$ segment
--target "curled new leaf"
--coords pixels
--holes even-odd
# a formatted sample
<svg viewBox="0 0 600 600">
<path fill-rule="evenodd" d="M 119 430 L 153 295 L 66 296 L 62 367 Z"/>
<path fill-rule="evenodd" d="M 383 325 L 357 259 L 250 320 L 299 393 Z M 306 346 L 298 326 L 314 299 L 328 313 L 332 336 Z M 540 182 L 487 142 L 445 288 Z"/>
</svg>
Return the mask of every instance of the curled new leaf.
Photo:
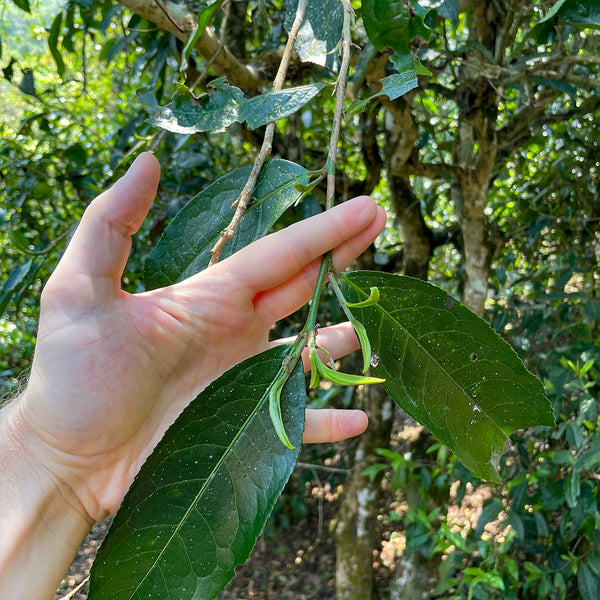
<svg viewBox="0 0 600 600">
<path fill-rule="evenodd" d="M 337 384 L 346 386 L 351 385 L 364 385 L 376 383 L 382 383 L 386 380 L 379 378 L 343 373 L 341 373 L 324 364 L 318 355 L 316 349 L 311 349 L 309 355 L 309 359 L 313 368 L 317 371 L 319 375 L 332 382 Z M 314 369 L 310 384 L 312 385 L 314 377 Z"/>
<path fill-rule="evenodd" d="M 363 355 L 363 374 L 367 372 L 371 363 L 371 359 L 372 351 L 370 342 L 367 335 L 366 330 L 362 323 L 357 320 L 353 320 L 351 321 L 360 343 Z"/>
<path fill-rule="evenodd" d="M 378 287 L 374 286 L 370 288 L 370 293 L 369 297 L 365 300 L 357 302 L 345 302 L 346 306 L 356 308 L 364 308 L 375 304 L 379 301 L 380 297 L 380 293 Z"/>
<path fill-rule="evenodd" d="M 285 374 L 274 382 L 269 392 L 269 413 L 276 433 L 281 442 L 289 449 L 294 450 L 295 448 L 290 441 L 283 424 L 280 403 L 282 390 L 288 378 L 288 374 Z"/>
</svg>

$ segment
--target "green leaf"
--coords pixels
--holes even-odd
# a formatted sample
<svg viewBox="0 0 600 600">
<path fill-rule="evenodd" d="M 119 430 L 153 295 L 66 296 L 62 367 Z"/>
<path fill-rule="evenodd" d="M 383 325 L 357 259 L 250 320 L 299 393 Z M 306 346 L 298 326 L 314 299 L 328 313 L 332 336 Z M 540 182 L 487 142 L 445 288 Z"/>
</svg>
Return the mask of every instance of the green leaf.
<svg viewBox="0 0 600 600">
<path fill-rule="evenodd" d="M 250 129 L 254 129 L 268 123 L 293 114 L 315 97 L 326 84 L 324 83 L 313 84 L 290 88 L 277 92 L 271 92 L 254 97 L 246 101 L 240 110 L 240 121 L 246 121 Z"/>
<path fill-rule="evenodd" d="M 148 105 L 150 115 L 148 122 L 163 129 L 176 133 L 192 133 L 222 129 L 239 120 L 239 108 L 245 101 L 244 95 L 240 89 L 229 85 L 223 77 L 211 82 L 211 87 L 215 88 L 215 92 L 195 98 L 185 86 L 178 85 L 170 103 L 164 106 L 157 105 L 152 86 L 145 87 L 138 90 L 138 97 L 141 103 Z"/>
<path fill-rule="evenodd" d="M 48 46 L 56 65 L 58 75 L 62 77 L 65 69 L 65 65 L 58 47 L 58 38 L 61 31 L 62 19 L 63 15 L 61 11 L 55 18 L 49 30 L 48 42 Z"/>
<path fill-rule="evenodd" d="M 0 315 L 2 314 L 13 297 L 24 282 L 29 274 L 35 267 L 33 260 L 30 260 L 25 263 L 13 269 L 5 281 L 0 294 Z"/>
<path fill-rule="evenodd" d="M 387 95 L 391 101 L 397 98 L 418 86 L 418 82 L 414 72 L 409 71 L 406 72 L 394 74 L 381 79 L 382 88 L 377 95 Z"/>
<path fill-rule="evenodd" d="M 339 63 L 336 50 L 342 34 L 343 7 L 339 0 L 307 0 L 305 13 L 294 47 L 301 61 L 309 62 L 332 69 L 336 69 Z M 299 0 L 291 0 L 285 3 L 286 15 L 284 26 L 289 34 L 295 18 Z"/>
<path fill-rule="evenodd" d="M 202 35 L 204 31 L 223 3 L 223 0 L 216 0 L 214 3 L 206 7 L 199 12 L 197 16 L 197 23 L 195 28 L 192 32 L 182 52 L 181 64 L 179 70 L 182 72 L 187 69 L 189 58 L 194 47 Z"/>
<path fill-rule="evenodd" d="M 27 68 L 22 70 L 22 79 L 18 86 L 18 87 L 24 94 L 34 96 L 32 97 L 38 98 L 35 87 L 34 73 L 32 69 Z"/>
<path fill-rule="evenodd" d="M 498 481 L 497 466 L 507 440 L 506 435 L 517 429 L 535 425 L 552 425 L 554 421 L 551 406 L 545 395 L 541 382 L 526 369 L 512 348 L 497 335 L 488 324 L 440 289 L 420 280 L 377 272 L 357 271 L 343 276 L 344 295 L 348 300 L 359 301 L 369 297 L 371 287 L 378 286 L 380 294 L 378 305 L 356 310 L 356 315 L 366 327 L 374 352 L 381 358 L 374 374 L 386 379 L 384 386 L 392 398 L 407 412 L 426 427 L 442 442 L 455 452 L 460 461 L 477 476 Z"/>
<path fill-rule="evenodd" d="M 555 17 L 565 2 L 565 0 L 557 0 L 550 10 L 548 12 L 545 17 L 541 19 L 538 23 L 539 24 L 543 23 Z"/>
<path fill-rule="evenodd" d="M 289 347 L 278 347 L 240 363 L 206 388 L 183 412 L 166 433 L 140 471 L 127 494 L 98 553 L 91 573 L 89 600 L 139 600 L 171 598 L 185 600 L 214 598 L 233 576 L 235 566 L 246 560 L 297 460 L 298 452 L 284 448 L 273 429 L 268 408 L 269 391 L 278 374 Z M 291 440 L 299 448 L 303 429 L 305 395 L 303 370 L 297 367 L 283 390 L 281 404 L 284 423 Z"/>
<path fill-rule="evenodd" d="M 530 80 L 537 84 L 553 88 L 557 90 L 570 96 L 573 100 L 577 100 L 577 92 L 573 85 L 565 81 L 560 80 L 543 78 L 539 77 L 529 77 Z"/>
<path fill-rule="evenodd" d="M 353 303 L 345 302 L 346 306 L 351 307 L 358 308 L 362 308 L 378 303 L 380 295 L 377 287 L 371 287 L 370 292 L 369 298 L 360 302 Z"/>
<path fill-rule="evenodd" d="M 582 600 L 598 600 L 600 597 L 600 576 L 596 575 L 584 560 L 579 565 L 577 576 L 577 580 L 579 592 L 581 595 Z"/>
<path fill-rule="evenodd" d="M 250 165 L 235 170 L 217 180 L 189 201 L 168 225 L 156 246 L 148 256 L 145 264 L 144 277 L 147 290 L 162 287 L 182 280 L 206 268 L 211 258 L 211 251 L 221 232 L 230 222 L 235 210 L 232 206 L 246 183 L 251 170 Z M 295 189 L 294 184 L 308 182 L 307 171 L 297 164 L 282 160 L 274 159 L 265 164 L 254 191 L 254 200 L 243 216 L 235 234 L 224 246 L 221 259 L 225 258 L 243 247 L 265 235 L 285 210 L 297 201 L 302 194 Z"/>
<path fill-rule="evenodd" d="M 235 122 L 247 122 L 251 130 L 268 123 L 291 115 L 315 97 L 326 84 L 322 83 L 313 84 L 286 89 L 278 92 L 271 92 L 247 99 L 239 88 L 232 86 L 223 77 L 210 82 L 216 91 L 196 98 L 184 85 L 179 84 L 169 105 L 160 106 L 156 103 L 152 86 L 147 86 L 137 91 L 140 102 L 149 106 L 150 115 L 148 122 L 163 129 L 176 133 L 186 134 L 223 129 Z"/>
<path fill-rule="evenodd" d="M 29 13 L 31 12 L 29 0 L 13 0 L 13 3 L 19 8 L 24 11 Z"/>
<path fill-rule="evenodd" d="M 558 12 L 560 19 L 564 22 L 573 25 L 600 28 L 600 0 L 587 0 L 584 2 L 581 0 L 566 0 Z"/>
<path fill-rule="evenodd" d="M 387 47 L 400 52 L 406 52 L 409 47 L 409 25 L 410 17 L 408 8 L 403 0 L 365 0 L 362 4 L 362 12 L 365 28 L 370 41 L 380 51 Z"/>
<path fill-rule="evenodd" d="M 458 28 L 458 19 L 460 8 L 460 0 L 444 0 L 441 5 L 437 7 L 437 11 L 439 15 L 450 22 L 455 30 L 459 29 Z"/>
<path fill-rule="evenodd" d="M 362 111 L 371 100 L 382 95 L 387 95 L 392 101 L 405 93 L 418 86 L 418 82 L 415 71 L 411 70 L 400 73 L 391 75 L 380 80 L 382 87 L 380 91 L 366 99 L 353 101 L 345 111 L 347 115 Z"/>
<path fill-rule="evenodd" d="M 414 57 L 410 51 L 402 53 L 396 52 L 390 57 L 390 61 L 398 72 L 401 73 L 413 71 L 416 75 L 432 76 L 432 72 L 423 65 L 418 59 Z"/>
</svg>

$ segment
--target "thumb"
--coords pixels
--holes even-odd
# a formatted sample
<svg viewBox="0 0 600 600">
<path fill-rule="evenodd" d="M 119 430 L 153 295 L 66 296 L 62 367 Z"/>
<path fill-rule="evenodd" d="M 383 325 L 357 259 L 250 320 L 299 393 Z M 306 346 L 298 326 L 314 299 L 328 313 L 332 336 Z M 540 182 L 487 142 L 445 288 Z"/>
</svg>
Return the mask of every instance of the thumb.
<svg viewBox="0 0 600 600">
<path fill-rule="evenodd" d="M 142 153 L 134 162 L 124 176 L 109 189 L 96 198 L 87 208 L 66 251 L 57 268 L 53 278 L 80 278 L 81 276 L 95 280 L 92 287 L 96 302 L 102 303 L 117 296 L 120 291 L 120 279 L 127 261 L 131 246 L 131 237 L 140 227 L 155 197 L 160 177 L 160 167 L 156 158 L 150 153 Z"/>
</svg>

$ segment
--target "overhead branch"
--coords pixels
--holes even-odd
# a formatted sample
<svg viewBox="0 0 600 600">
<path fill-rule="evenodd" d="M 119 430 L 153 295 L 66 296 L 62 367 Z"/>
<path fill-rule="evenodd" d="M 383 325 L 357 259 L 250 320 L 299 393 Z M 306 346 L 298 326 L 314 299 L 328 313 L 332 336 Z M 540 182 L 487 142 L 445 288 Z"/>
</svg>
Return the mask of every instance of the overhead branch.
<svg viewBox="0 0 600 600">
<path fill-rule="evenodd" d="M 459 166 L 441 162 L 439 163 L 427 163 L 421 162 L 415 155 L 415 151 L 405 166 L 405 171 L 408 175 L 428 178 L 433 179 L 445 179 L 449 177 L 456 180 L 462 176 L 464 170 Z"/>
<path fill-rule="evenodd" d="M 521 146 L 528 139 L 536 133 L 542 126 L 570 120 L 577 115 L 591 114 L 600 109 L 600 97 L 593 95 L 581 101 L 576 108 L 559 112 L 555 111 L 547 111 L 548 107 L 560 96 L 560 92 L 557 91 L 543 98 L 520 113 L 517 118 L 499 130 L 498 137 L 500 149 L 504 155 L 511 152 L 516 148 Z"/>
<path fill-rule="evenodd" d="M 211 250 L 211 258 L 208 266 L 216 264 L 220 258 L 224 246 L 235 234 L 250 201 L 261 171 L 266 160 L 271 154 L 275 128 L 275 121 L 271 121 L 267 126 L 262 145 L 247 181 L 234 204 L 235 212 L 229 224 L 221 233 L 219 238 Z M 299 0 L 295 19 L 289 34 L 285 50 L 277 74 L 273 83 L 273 91 L 278 93 L 283 87 L 294 44 L 304 16 L 306 5 L 306 0 Z"/>
<path fill-rule="evenodd" d="M 206 28 L 196 44 L 195 49 L 199 54 L 208 60 L 212 60 L 212 67 L 219 76 L 226 76 L 230 83 L 244 89 L 256 88 L 269 84 L 268 80 L 263 79 L 259 72 L 251 67 L 240 62 L 218 39 L 210 29 Z M 159 0 L 118 0 L 121 5 L 138 15 L 156 24 L 158 28 L 172 34 L 183 42 L 187 42 L 195 26 L 195 18 L 191 13 L 184 11 L 173 12 L 170 7 L 175 6 L 171 3 L 164 4 Z"/>
</svg>

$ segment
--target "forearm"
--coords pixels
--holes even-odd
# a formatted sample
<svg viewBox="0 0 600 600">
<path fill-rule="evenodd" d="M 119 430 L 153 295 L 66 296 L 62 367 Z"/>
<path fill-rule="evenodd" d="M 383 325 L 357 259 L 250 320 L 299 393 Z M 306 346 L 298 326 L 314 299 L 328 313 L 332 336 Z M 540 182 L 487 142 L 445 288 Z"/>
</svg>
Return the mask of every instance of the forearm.
<svg viewBox="0 0 600 600">
<path fill-rule="evenodd" d="M 0 410 L 0 599 L 5 600 L 40 600 L 52 598 L 79 545 L 89 530 L 90 523 L 67 486 L 43 464 L 44 452 L 35 436 L 20 417 L 19 401 L 17 400 Z"/>
</svg>

